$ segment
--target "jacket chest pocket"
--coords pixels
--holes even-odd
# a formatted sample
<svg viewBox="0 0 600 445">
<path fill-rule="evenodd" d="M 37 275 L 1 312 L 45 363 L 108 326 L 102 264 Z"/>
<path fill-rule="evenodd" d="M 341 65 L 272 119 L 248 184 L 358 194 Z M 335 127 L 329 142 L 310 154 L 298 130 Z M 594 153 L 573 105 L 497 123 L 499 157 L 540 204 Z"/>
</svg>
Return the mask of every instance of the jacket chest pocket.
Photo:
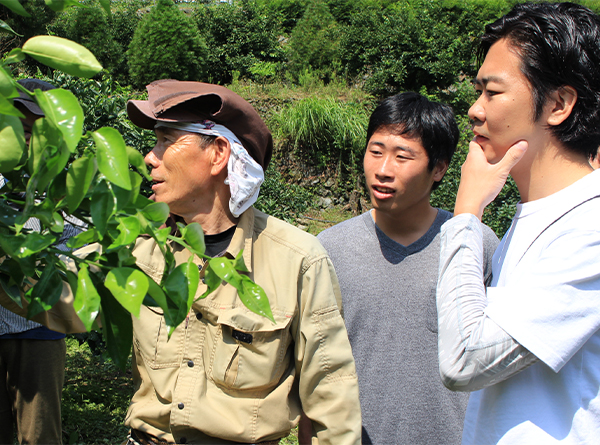
<svg viewBox="0 0 600 445">
<path fill-rule="evenodd" d="M 132 317 L 134 325 L 134 344 L 140 352 L 147 367 L 151 369 L 155 369 L 179 367 L 182 359 L 185 339 L 185 332 L 181 325 L 174 331 L 170 339 L 168 337 L 168 328 L 166 325 L 162 310 L 159 308 L 142 306 L 139 319 Z"/>
<path fill-rule="evenodd" d="M 241 390 L 258 390 L 274 387 L 281 378 L 289 363 L 291 351 L 288 351 L 291 341 L 289 329 L 291 317 L 275 317 L 277 323 L 274 324 L 266 318 L 249 312 L 245 309 L 236 308 L 221 313 L 217 319 L 216 329 L 211 329 L 212 335 L 207 333 L 207 349 L 211 353 L 204 355 L 206 368 L 210 379 L 219 386 Z"/>
</svg>

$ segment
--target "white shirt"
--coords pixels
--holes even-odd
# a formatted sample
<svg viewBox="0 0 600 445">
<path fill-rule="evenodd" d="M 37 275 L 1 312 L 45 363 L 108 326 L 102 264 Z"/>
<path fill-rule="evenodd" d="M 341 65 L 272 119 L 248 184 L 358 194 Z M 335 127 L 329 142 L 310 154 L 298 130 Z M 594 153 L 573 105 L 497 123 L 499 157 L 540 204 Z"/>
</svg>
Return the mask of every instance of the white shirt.
<svg viewBox="0 0 600 445">
<path fill-rule="evenodd" d="M 476 231 L 471 230 L 475 216 L 461 215 L 449 221 L 442 229 L 441 275 L 438 290 L 438 308 L 440 319 L 440 361 L 460 366 L 448 367 L 453 373 L 472 372 L 479 386 L 488 386 L 471 394 L 463 435 L 464 444 L 509 444 L 600 443 L 600 197 L 600 172 L 595 172 L 563 190 L 543 199 L 520 205 L 512 225 L 494 255 L 492 286 L 485 291 L 469 282 L 474 280 L 473 268 L 478 260 L 478 250 L 466 246 L 480 242 Z M 458 356 L 472 354 L 478 348 L 486 353 L 475 355 L 477 363 L 459 361 Z M 469 384 L 463 381 L 455 387 L 469 390 Z M 452 340 L 450 336 L 451 326 L 456 328 Z"/>
</svg>

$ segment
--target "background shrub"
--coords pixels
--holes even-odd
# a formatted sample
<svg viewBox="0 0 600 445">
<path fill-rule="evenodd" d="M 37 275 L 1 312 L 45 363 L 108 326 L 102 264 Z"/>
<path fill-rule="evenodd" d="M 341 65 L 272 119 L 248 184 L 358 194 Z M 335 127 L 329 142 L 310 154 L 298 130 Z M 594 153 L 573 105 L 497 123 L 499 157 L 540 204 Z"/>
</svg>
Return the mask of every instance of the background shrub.
<svg viewBox="0 0 600 445">
<path fill-rule="evenodd" d="M 294 78 L 298 79 L 299 75 L 307 69 L 312 70 L 320 74 L 322 78 L 328 80 L 340 67 L 339 52 L 339 34 L 338 25 L 324 0 L 315 0 L 310 2 L 301 19 L 291 34 L 289 42 L 289 69 Z"/>
<path fill-rule="evenodd" d="M 71 8 L 59 14 L 48 27 L 48 32 L 74 41 L 84 46 L 92 52 L 105 69 L 110 72 L 115 72 L 122 68 L 126 62 L 125 55 L 125 48 L 118 42 L 114 38 L 109 25 L 109 17 L 97 2 L 93 2 L 87 7 Z"/>
<path fill-rule="evenodd" d="M 266 62 L 277 68 L 284 60 L 284 54 L 279 39 L 281 29 L 278 15 L 269 13 L 267 9 L 260 7 L 254 0 L 240 0 L 233 3 L 218 3 L 196 7 L 194 11 L 195 20 L 200 33 L 205 38 L 210 51 L 206 58 L 211 82 L 222 84 L 231 82 L 233 73 L 237 72 L 243 78 L 262 80 L 260 76 L 254 78 L 253 69 L 260 71 L 256 66 Z"/>
<path fill-rule="evenodd" d="M 157 0 L 156 5 L 149 13 L 144 16 L 136 29 L 128 51 L 130 78 L 133 85 L 140 89 L 150 82 L 161 79 L 170 78 L 181 80 L 206 80 L 206 60 L 208 53 L 205 41 L 201 38 L 194 21 L 183 12 L 170 0 Z"/>
</svg>

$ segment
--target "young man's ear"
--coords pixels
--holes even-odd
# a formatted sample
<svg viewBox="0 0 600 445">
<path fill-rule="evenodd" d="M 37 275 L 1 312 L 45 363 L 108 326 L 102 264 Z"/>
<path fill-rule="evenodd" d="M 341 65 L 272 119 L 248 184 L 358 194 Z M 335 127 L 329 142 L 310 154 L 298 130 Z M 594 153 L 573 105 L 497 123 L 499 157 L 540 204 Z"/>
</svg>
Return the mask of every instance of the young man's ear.
<svg viewBox="0 0 600 445">
<path fill-rule="evenodd" d="M 433 178 L 434 182 L 438 182 L 442 180 L 446 172 L 449 167 L 449 165 L 448 161 L 442 160 L 441 160 L 437 162 L 438 163 L 434 166 L 433 173 Z"/>
<path fill-rule="evenodd" d="M 212 162 L 211 173 L 215 176 L 219 176 L 224 170 L 227 175 L 227 166 L 228 162 L 231 152 L 231 147 L 229 141 L 225 138 L 220 136 L 215 139 L 211 145 L 212 153 Z"/>
<path fill-rule="evenodd" d="M 572 87 L 567 85 L 559 88 L 551 94 L 548 100 L 551 108 L 547 121 L 548 125 L 555 126 L 560 124 L 568 118 L 572 111 L 577 100 L 577 91 Z"/>
</svg>

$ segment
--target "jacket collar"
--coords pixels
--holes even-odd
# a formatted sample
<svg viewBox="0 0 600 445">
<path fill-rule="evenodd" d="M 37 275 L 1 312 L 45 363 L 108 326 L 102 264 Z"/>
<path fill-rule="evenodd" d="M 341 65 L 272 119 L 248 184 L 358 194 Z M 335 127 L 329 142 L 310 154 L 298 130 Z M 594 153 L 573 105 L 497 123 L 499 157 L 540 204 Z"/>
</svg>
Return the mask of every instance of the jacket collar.
<svg viewBox="0 0 600 445">
<path fill-rule="evenodd" d="M 234 258 L 243 250 L 243 260 L 249 272 L 252 272 L 252 246 L 254 231 L 254 224 L 255 216 L 253 207 L 249 207 L 240 217 L 236 230 L 226 251 L 226 254 Z"/>
</svg>

